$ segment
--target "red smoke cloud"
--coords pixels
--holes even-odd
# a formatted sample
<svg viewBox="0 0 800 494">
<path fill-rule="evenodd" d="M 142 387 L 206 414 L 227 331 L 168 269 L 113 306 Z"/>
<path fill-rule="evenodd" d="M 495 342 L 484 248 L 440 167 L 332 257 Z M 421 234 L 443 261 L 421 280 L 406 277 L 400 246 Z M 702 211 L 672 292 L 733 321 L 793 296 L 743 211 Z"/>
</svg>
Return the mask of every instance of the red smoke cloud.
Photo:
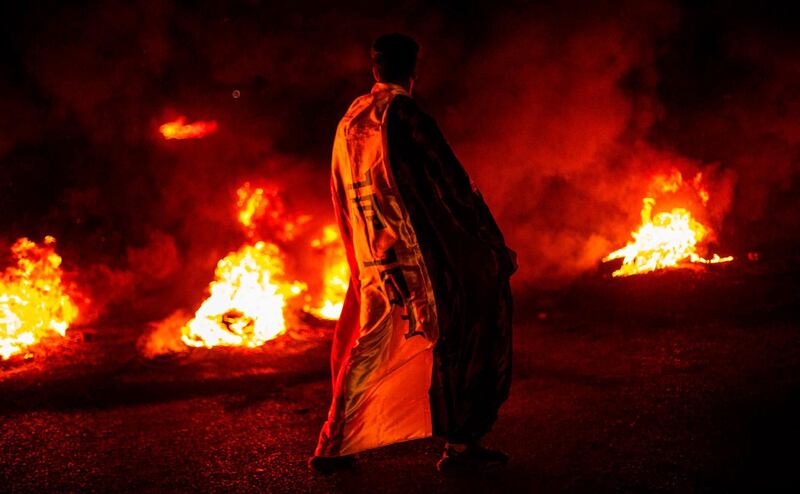
<svg viewBox="0 0 800 494">
<path fill-rule="evenodd" d="M 235 189 L 247 180 L 264 180 L 279 188 L 288 208 L 313 215 L 321 225 L 331 219 L 328 185 L 330 148 L 336 124 L 352 99 L 370 88 L 369 43 L 379 33 L 398 30 L 415 35 L 424 47 L 415 96 L 435 116 L 492 207 L 522 263 L 516 286 L 559 287 L 595 266 L 604 255 L 623 244 L 638 221 L 640 200 L 652 174 L 679 166 L 688 177 L 701 170 L 712 192 L 708 224 L 745 248 L 758 231 L 766 243 L 797 230 L 798 82 L 795 35 L 770 34 L 772 18 L 759 25 L 752 12 L 724 11 L 734 19 L 718 18 L 668 2 L 630 2 L 609 6 L 585 1 L 526 7 L 500 4 L 426 8 L 424 17 L 389 3 L 362 9 L 333 5 L 257 5 L 250 2 L 209 3 L 190 8 L 167 2 L 110 2 L 90 11 L 63 5 L 15 7 L 23 10 L 8 13 L 3 36 L 11 77 L 0 80 L 0 128 L 0 206 L 11 213 L 0 217 L 0 237 L 56 235 L 65 259 L 90 273 L 112 307 L 137 304 L 136 311 L 151 319 L 196 302 L 220 257 L 242 241 L 234 215 Z M 217 121 L 214 137 L 177 143 L 161 139 L 157 126 L 179 113 Z M 163 276 L 153 276 L 151 259 L 157 259 Z M 706 49 L 701 34 L 714 40 Z"/>
<path fill-rule="evenodd" d="M 675 27 L 678 12 L 664 5 L 651 4 L 644 8 L 631 8 L 625 18 L 612 11 L 576 12 L 570 7 L 541 10 L 522 17 L 511 16 L 497 23 L 488 43 L 475 54 L 463 91 L 468 99 L 446 122 L 456 119 L 462 121 L 462 134 L 455 138 L 457 146 L 494 209 L 511 245 L 520 252 L 521 281 L 548 286 L 559 285 L 596 266 L 600 258 L 625 240 L 636 217 L 649 175 L 690 160 L 653 149 L 646 141 L 647 133 L 662 111 L 654 93 L 657 79 L 655 68 L 655 41 Z"/>
</svg>

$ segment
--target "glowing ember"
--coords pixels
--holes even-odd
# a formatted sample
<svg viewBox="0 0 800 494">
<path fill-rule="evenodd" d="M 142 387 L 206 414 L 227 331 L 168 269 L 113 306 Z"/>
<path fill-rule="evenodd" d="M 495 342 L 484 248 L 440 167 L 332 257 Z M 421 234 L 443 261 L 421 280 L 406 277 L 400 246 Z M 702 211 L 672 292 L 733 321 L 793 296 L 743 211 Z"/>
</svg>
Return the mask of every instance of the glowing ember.
<svg viewBox="0 0 800 494">
<path fill-rule="evenodd" d="M 304 289 L 301 284 L 280 282 L 285 272 L 279 248 L 271 243 L 258 242 L 253 245 L 245 245 L 237 251 L 229 254 L 218 262 L 214 279 L 209 286 L 210 295 L 202 304 L 193 318 L 182 327 L 182 341 L 192 347 L 227 345 L 254 347 L 259 346 L 285 332 L 286 328 L 283 313 L 287 298 L 298 294 Z"/>
<path fill-rule="evenodd" d="M 62 282 L 61 258 L 55 251 L 55 239 L 48 235 L 41 246 L 26 238 L 20 238 L 11 249 L 17 265 L 6 268 L 0 279 L 0 358 L 5 359 L 24 350 L 47 336 L 59 335 L 64 336 L 68 326 L 78 317 L 78 308 L 68 294 Z"/>
<path fill-rule="evenodd" d="M 217 130 L 217 121 L 196 121 L 187 125 L 185 117 L 182 116 L 173 121 L 165 123 L 158 128 L 165 139 L 192 139 L 201 138 L 214 132 Z"/>
<path fill-rule="evenodd" d="M 639 229 L 632 234 L 633 240 L 624 247 L 613 252 L 602 260 L 624 259 L 621 268 L 613 272 L 613 276 L 629 276 L 677 266 L 684 262 L 710 264 L 726 262 L 733 260 L 733 256 L 721 257 L 715 253 L 709 260 L 698 254 L 697 249 L 711 234 L 710 230 L 694 218 L 688 210 L 683 208 L 675 208 L 668 212 L 660 212 L 653 216 L 653 210 L 656 200 L 650 196 L 643 199 L 641 215 L 642 223 Z M 676 193 L 684 184 L 680 172 L 674 170 L 670 176 L 657 176 L 654 182 L 655 188 L 663 193 Z M 697 174 L 691 184 L 704 206 L 709 198 L 708 191 L 702 183 L 702 174 Z"/>
<path fill-rule="evenodd" d="M 324 288 L 321 305 L 315 308 L 306 307 L 307 311 L 323 319 L 336 320 L 341 313 L 346 292 L 348 287 L 350 275 L 349 268 L 337 228 L 334 224 L 324 227 L 322 237 L 312 240 L 311 247 L 324 253 Z"/>
</svg>

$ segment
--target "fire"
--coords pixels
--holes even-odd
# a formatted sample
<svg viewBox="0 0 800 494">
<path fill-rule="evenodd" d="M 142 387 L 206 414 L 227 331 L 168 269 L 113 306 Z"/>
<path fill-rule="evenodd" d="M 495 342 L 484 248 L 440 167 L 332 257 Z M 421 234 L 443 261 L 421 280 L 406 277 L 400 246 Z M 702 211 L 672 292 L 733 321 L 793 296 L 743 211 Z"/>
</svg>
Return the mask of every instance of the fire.
<svg viewBox="0 0 800 494">
<path fill-rule="evenodd" d="M 263 188 L 252 188 L 249 181 L 237 190 L 237 205 L 239 209 L 238 220 L 247 230 L 251 235 L 256 225 L 256 221 L 261 219 L 266 213 L 269 201 L 265 196 L 265 192 Z"/>
<path fill-rule="evenodd" d="M 289 213 L 277 189 L 273 187 L 255 187 L 249 182 L 245 182 L 236 192 L 237 196 L 238 218 L 240 224 L 244 227 L 248 237 L 256 237 L 258 227 L 266 227 L 274 237 L 284 241 L 292 240 L 300 226 L 307 223 L 312 219 L 310 215 L 296 215 Z"/>
<path fill-rule="evenodd" d="M 68 294 L 62 281 L 61 258 L 55 251 L 55 238 L 47 236 L 41 246 L 26 238 L 20 238 L 11 248 L 16 264 L 5 269 L 0 280 L 0 358 L 5 359 L 22 351 L 46 337 L 55 335 L 64 336 L 69 326 L 78 316 L 78 308 Z"/>
<path fill-rule="evenodd" d="M 287 299 L 297 296 L 305 290 L 305 283 L 286 281 L 283 253 L 276 244 L 259 240 L 244 245 L 236 251 L 230 253 L 218 262 L 214 279 L 208 287 L 209 296 L 201 305 L 193 317 L 181 329 L 181 339 L 186 345 L 195 347 L 234 346 L 258 347 L 286 332 L 284 313 Z M 256 237 L 256 224 L 265 223 L 282 239 L 291 238 L 296 224 L 287 212 L 276 188 L 254 187 L 247 182 L 236 191 L 237 218 L 249 238 Z"/>
<path fill-rule="evenodd" d="M 159 127 L 159 131 L 165 139 L 191 139 L 202 138 L 216 131 L 217 129 L 217 122 L 213 120 L 209 121 L 196 121 L 187 125 L 185 117 L 181 116 L 174 120 L 163 124 Z"/>
<path fill-rule="evenodd" d="M 697 252 L 698 247 L 712 235 L 711 230 L 693 217 L 690 211 L 684 208 L 677 208 L 652 215 L 656 201 L 654 197 L 644 197 L 641 213 L 642 224 L 637 231 L 632 233 L 633 240 L 624 247 L 609 254 L 602 261 L 623 259 L 622 267 L 611 274 L 615 276 L 629 276 L 677 266 L 686 261 L 693 263 L 712 264 L 733 261 L 733 256 L 723 257 L 715 254 L 707 260 Z M 669 176 L 657 176 L 653 184 L 655 189 L 662 193 L 676 193 L 686 185 L 679 171 L 673 170 Z M 698 173 L 690 183 L 690 187 L 695 191 L 703 205 L 707 204 L 709 197 L 708 190 L 702 182 L 702 175 Z"/>
<path fill-rule="evenodd" d="M 286 327 L 283 313 L 287 298 L 298 295 L 304 289 L 300 283 L 283 283 L 284 267 L 280 250 L 273 244 L 260 241 L 252 245 L 245 245 L 237 251 L 230 253 L 218 262 L 214 279 L 209 286 L 209 296 L 201 305 L 192 319 L 182 327 L 182 342 L 192 347 L 227 345 L 257 347 L 285 332 Z"/>
<path fill-rule="evenodd" d="M 230 253 L 217 262 L 214 279 L 209 285 L 207 297 L 191 317 L 178 310 L 156 325 L 153 330 L 142 343 L 141 351 L 149 357 L 172 352 L 179 352 L 188 347 L 236 346 L 257 347 L 287 332 L 286 317 L 294 310 L 299 310 L 303 300 L 310 301 L 307 284 L 293 279 L 286 271 L 286 257 L 280 245 L 298 245 L 295 236 L 312 217 L 288 212 L 276 188 L 268 186 L 257 187 L 248 182 L 236 190 L 236 217 L 249 240 L 237 250 Z M 349 279 L 349 270 L 336 226 L 330 225 L 323 228 L 321 236 L 311 239 L 309 252 L 322 254 L 322 276 L 324 280 L 321 299 L 313 307 L 308 303 L 303 309 L 321 318 L 336 319 L 341 311 Z M 269 235 L 275 242 L 260 239 L 260 235 Z"/>
<path fill-rule="evenodd" d="M 311 247 L 324 253 L 324 287 L 321 306 L 313 308 L 306 307 L 306 310 L 322 318 L 332 320 L 338 319 L 341 313 L 346 292 L 348 287 L 350 276 L 349 268 L 345 254 L 339 235 L 337 227 L 333 225 L 326 225 L 323 230 L 322 236 L 312 240 Z"/>
</svg>

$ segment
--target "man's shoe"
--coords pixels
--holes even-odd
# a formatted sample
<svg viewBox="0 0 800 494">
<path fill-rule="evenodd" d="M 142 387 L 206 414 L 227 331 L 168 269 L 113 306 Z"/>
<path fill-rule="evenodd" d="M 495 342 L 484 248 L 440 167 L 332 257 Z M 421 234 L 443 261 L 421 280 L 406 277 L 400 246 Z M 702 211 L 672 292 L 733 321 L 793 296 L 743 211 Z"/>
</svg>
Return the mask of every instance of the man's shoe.
<svg viewBox="0 0 800 494">
<path fill-rule="evenodd" d="M 323 475 L 330 475 L 337 472 L 353 468 L 355 465 L 355 455 L 347 455 L 345 456 L 328 457 L 318 456 L 313 456 L 308 459 L 308 467 L 312 472 Z"/>
<path fill-rule="evenodd" d="M 446 447 L 443 456 L 437 463 L 437 468 L 443 475 L 465 475 L 505 465 L 508 462 L 509 456 L 502 452 L 488 449 L 478 445 L 470 445 L 460 452 L 451 447 Z"/>
</svg>

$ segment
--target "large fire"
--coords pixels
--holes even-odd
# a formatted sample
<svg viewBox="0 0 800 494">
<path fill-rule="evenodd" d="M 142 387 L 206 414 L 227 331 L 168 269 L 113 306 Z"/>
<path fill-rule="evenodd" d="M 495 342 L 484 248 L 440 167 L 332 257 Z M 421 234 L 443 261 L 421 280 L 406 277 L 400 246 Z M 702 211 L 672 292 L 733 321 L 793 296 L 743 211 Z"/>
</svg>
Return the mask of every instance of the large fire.
<svg viewBox="0 0 800 494">
<path fill-rule="evenodd" d="M 299 300 L 307 300 L 302 309 L 324 319 L 337 319 L 340 313 L 349 276 L 347 265 L 335 225 L 325 227 L 320 237 L 312 240 L 309 253 L 321 253 L 324 280 L 321 298 L 310 297 L 306 283 L 294 280 L 286 271 L 286 256 L 279 245 L 294 239 L 296 232 L 310 221 L 310 216 L 289 214 L 277 190 L 268 186 L 257 187 L 247 182 L 236 191 L 237 218 L 249 241 L 237 250 L 228 254 L 217 263 L 214 280 L 209 284 L 207 297 L 192 317 L 187 317 L 181 312 L 177 312 L 160 323 L 144 345 L 143 352 L 150 356 L 181 349 L 176 344 L 177 334 L 182 345 L 194 347 L 236 346 L 257 347 L 287 332 L 286 316 L 290 308 L 299 308 Z M 275 242 L 260 239 L 262 230 L 279 241 Z"/>
<path fill-rule="evenodd" d="M 623 259 L 622 267 L 613 272 L 613 276 L 627 276 L 644 273 L 666 268 L 678 267 L 686 263 L 712 264 L 733 261 L 733 256 L 721 257 L 714 253 L 709 259 L 698 254 L 698 250 L 712 235 L 712 231 L 696 219 L 689 210 L 682 208 L 674 208 L 670 211 L 664 211 L 653 214 L 656 201 L 654 197 L 644 197 L 641 213 L 642 223 L 638 230 L 632 233 L 633 241 L 606 256 L 603 261 Z M 702 174 L 698 173 L 688 184 L 684 181 L 680 172 L 674 169 L 670 175 L 660 175 L 655 178 L 653 187 L 661 193 L 674 193 L 689 186 L 695 193 L 704 207 L 711 196 L 702 181 Z"/>
<path fill-rule="evenodd" d="M 198 121 L 191 123 L 186 123 L 186 117 L 181 116 L 174 120 L 163 124 L 159 127 L 159 131 L 165 139 L 194 139 L 201 138 L 216 131 L 217 129 L 217 122 L 213 120 L 209 121 Z"/>
<path fill-rule="evenodd" d="M 68 293 L 62 280 L 61 257 L 55 252 L 55 239 L 51 236 L 46 236 L 41 246 L 26 238 L 21 238 L 11 248 L 16 264 L 5 269 L 0 280 L 0 358 L 6 359 L 15 354 L 23 352 L 30 346 L 49 336 L 64 336 L 69 326 L 78 316 L 78 307 Z"/>
<path fill-rule="evenodd" d="M 182 341 L 192 347 L 227 345 L 254 347 L 259 346 L 285 332 L 284 310 L 287 298 L 298 295 L 303 289 L 302 284 L 283 282 L 284 270 L 282 256 L 277 246 L 260 241 L 252 245 L 245 245 L 237 251 L 230 253 L 218 262 L 214 279 L 209 286 L 210 295 L 201 305 L 194 317 L 182 327 Z"/>
</svg>

